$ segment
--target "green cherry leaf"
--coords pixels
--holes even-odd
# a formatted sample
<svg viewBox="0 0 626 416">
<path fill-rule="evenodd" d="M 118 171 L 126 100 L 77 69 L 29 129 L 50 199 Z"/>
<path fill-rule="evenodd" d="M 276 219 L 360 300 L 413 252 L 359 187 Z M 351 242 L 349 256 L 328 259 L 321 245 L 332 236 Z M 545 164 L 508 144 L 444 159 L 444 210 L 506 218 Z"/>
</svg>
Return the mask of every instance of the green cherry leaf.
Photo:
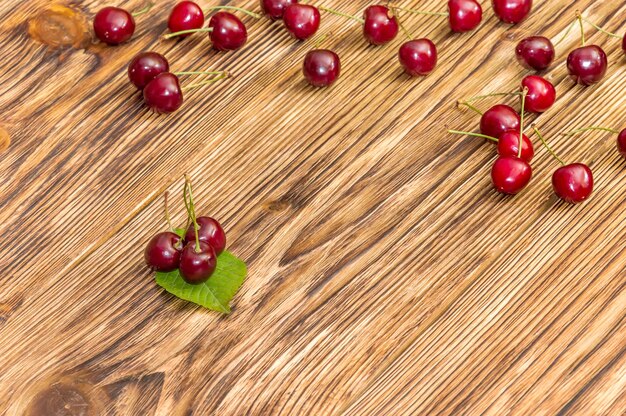
<svg viewBox="0 0 626 416">
<path fill-rule="evenodd" d="M 227 314 L 231 312 L 229 304 L 240 288 L 244 281 L 247 273 L 247 268 L 245 263 L 230 252 L 224 251 L 217 258 L 217 266 L 215 271 L 211 277 L 204 283 L 197 285 L 192 285 L 185 282 L 182 278 L 178 270 L 166 273 L 162 272 L 156 272 L 156 283 L 170 293 L 179 298 L 196 304 L 211 310 Z M 181 231 L 177 229 L 176 232 Z"/>
</svg>

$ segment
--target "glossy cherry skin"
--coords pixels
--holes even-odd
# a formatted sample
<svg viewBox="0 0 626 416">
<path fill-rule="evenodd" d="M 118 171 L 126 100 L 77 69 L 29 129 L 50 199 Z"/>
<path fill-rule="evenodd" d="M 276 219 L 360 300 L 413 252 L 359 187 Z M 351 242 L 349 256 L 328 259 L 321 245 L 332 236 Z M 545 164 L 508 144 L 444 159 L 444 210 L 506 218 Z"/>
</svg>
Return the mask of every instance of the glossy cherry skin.
<svg viewBox="0 0 626 416">
<path fill-rule="evenodd" d="M 316 7 L 309 5 L 296 3 L 288 6 L 283 13 L 283 21 L 286 28 L 293 38 L 300 40 L 304 40 L 309 38 L 315 34 L 319 28 L 321 15 Z"/>
<path fill-rule="evenodd" d="M 298 2 L 298 0 L 260 0 L 262 11 L 272 20 L 278 20 L 282 19 L 285 9 L 289 6 Z"/>
<path fill-rule="evenodd" d="M 514 195 L 518 193 L 526 187 L 532 178 L 532 169 L 528 162 L 516 157 L 506 156 L 504 157 L 499 157 L 495 162 L 492 168 L 491 177 L 494 188 L 499 192 L 505 194 Z"/>
<path fill-rule="evenodd" d="M 162 55 L 155 52 L 142 52 L 135 56 L 129 65 L 128 70 L 128 75 L 131 82 L 138 90 L 143 90 L 145 86 L 157 76 L 162 73 L 169 71 L 169 64 L 166 58 Z"/>
<path fill-rule="evenodd" d="M 209 36 L 215 49 L 219 51 L 223 51 L 236 50 L 242 47 L 247 41 L 247 30 L 244 24 L 238 17 L 231 13 L 225 12 L 218 12 L 210 18 L 209 27 L 213 29 L 210 33 Z"/>
<path fill-rule="evenodd" d="M 173 271 L 179 267 L 182 245 L 182 239 L 176 234 L 172 232 L 162 232 L 154 236 L 149 242 L 144 252 L 144 257 L 148 266 L 157 271 L 166 272 Z"/>
<path fill-rule="evenodd" d="M 115 7 L 105 7 L 98 12 L 95 17 L 93 23 L 94 31 L 99 40 L 109 45 L 118 45 L 130 39 L 134 33 L 135 29 L 135 22 L 133 16 L 127 11 L 123 9 Z"/>
<path fill-rule="evenodd" d="M 144 100 L 147 106 L 157 113 L 170 113 L 176 111 L 183 104 L 183 94 L 177 76 L 168 72 L 160 74 L 147 84 L 143 91 Z"/>
<path fill-rule="evenodd" d="M 182 278 L 189 284 L 200 284 L 206 282 L 214 272 L 217 265 L 217 256 L 214 249 L 208 244 L 203 242 L 199 242 L 200 250 L 196 251 L 196 242 L 190 242 L 185 245 L 182 251 L 180 258 L 179 270 Z"/>
<path fill-rule="evenodd" d="M 555 49 L 550 39 L 542 36 L 534 36 L 523 39 L 519 42 L 516 48 L 516 56 L 518 61 L 523 67 L 540 71 L 549 68 L 555 57 Z"/>
<path fill-rule="evenodd" d="M 507 131 L 520 131 L 520 116 L 513 108 L 507 105 L 499 104 L 486 111 L 481 118 L 480 125 L 481 133 L 493 137 L 498 138 Z"/>
<path fill-rule="evenodd" d="M 497 147 L 499 156 L 504 157 L 506 156 L 511 157 L 517 157 L 519 148 L 519 132 L 509 131 L 499 137 Z M 522 148 L 521 159 L 529 163 L 530 163 L 534 155 L 534 147 L 531 140 L 524 134 L 522 137 Z"/>
<path fill-rule="evenodd" d="M 448 0 L 449 25 L 453 32 L 466 32 L 474 29 L 482 22 L 482 7 L 477 1 L 473 0 Z"/>
<path fill-rule="evenodd" d="M 181 1 L 175 5 L 170 14 L 168 21 L 168 27 L 171 33 L 187 30 L 198 29 L 203 27 L 205 19 L 204 13 L 203 12 L 199 5 L 192 1 Z M 192 34 L 179 35 L 181 38 L 189 36 Z"/>
<path fill-rule="evenodd" d="M 506 23 L 516 24 L 526 18 L 532 9 L 532 0 L 492 0 L 492 5 L 495 13 L 500 20 Z"/>
<path fill-rule="evenodd" d="M 602 80 L 606 73 L 608 62 L 607 56 L 601 47 L 594 45 L 588 45 L 576 49 L 570 53 L 567 59 L 567 67 L 570 77 L 579 84 L 588 86 L 595 84 Z"/>
<path fill-rule="evenodd" d="M 625 34 L 622 41 L 622 48 L 625 53 L 626 53 L 626 34 Z"/>
<path fill-rule="evenodd" d="M 568 203 L 577 204 L 589 198 L 593 191 L 594 181 L 591 169 L 586 165 L 580 163 L 576 163 L 561 167 L 554 172 L 552 179 L 553 188 L 557 196 Z"/>
<path fill-rule="evenodd" d="M 220 223 L 216 220 L 210 217 L 198 217 L 196 221 L 199 227 L 198 232 L 198 236 L 200 241 L 208 244 L 213 247 L 217 255 L 221 254 L 224 250 L 226 246 L 226 235 Z M 195 231 L 192 223 L 187 230 L 185 236 L 185 243 L 195 242 Z"/>
<path fill-rule="evenodd" d="M 329 86 L 334 83 L 340 74 L 341 68 L 340 58 L 336 53 L 330 50 L 322 49 L 318 49 L 307 52 L 303 65 L 303 73 L 307 81 L 312 85 L 316 87 L 324 87 Z"/>
<path fill-rule="evenodd" d="M 623 157 L 626 158 L 626 128 L 619 133 L 617 140 L 617 144 L 618 150 Z"/>
<path fill-rule="evenodd" d="M 405 43 L 400 47 L 399 54 L 399 60 L 406 73 L 414 77 L 417 76 L 425 76 L 432 72 L 437 63 L 437 49 L 435 44 L 429 39 L 424 38 L 409 41 Z"/>
<path fill-rule="evenodd" d="M 379 5 L 374 5 L 366 8 L 364 12 L 364 20 L 363 31 L 365 39 L 373 45 L 382 45 L 391 41 L 397 36 L 399 29 L 399 25 L 397 19 L 393 14 L 390 9 L 385 6 Z"/>
<path fill-rule="evenodd" d="M 534 113 L 542 113 L 548 110 L 556 101 L 556 90 L 552 83 L 551 83 L 542 77 L 535 75 L 529 75 L 522 80 L 521 85 L 522 90 L 528 87 L 528 91 L 525 102 L 525 110 Z"/>
</svg>

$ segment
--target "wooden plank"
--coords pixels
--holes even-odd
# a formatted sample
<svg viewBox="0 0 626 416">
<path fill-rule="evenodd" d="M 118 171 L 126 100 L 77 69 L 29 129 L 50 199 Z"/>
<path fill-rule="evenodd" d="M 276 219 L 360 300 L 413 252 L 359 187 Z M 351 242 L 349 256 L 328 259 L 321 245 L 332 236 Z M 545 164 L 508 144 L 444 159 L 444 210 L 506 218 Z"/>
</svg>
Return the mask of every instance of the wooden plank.
<svg viewBox="0 0 626 416">
<path fill-rule="evenodd" d="M 485 145 L 444 136 L 443 124 L 472 126 L 472 114 L 451 111 L 450 101 L 488 89 L 509 89 L 523 71 L 507 65 L 517 32 L 507 34 L 492 16 L 478 33 L 458 38 L 441 29 L 434 36 L 443 51 L 438 75 L 414 82 L 401 75 L 392 58 L 396 45 L 377 49 L 364 47 L 357 30 L 334 18 L 328 20 L 346 64 L 342 83 L 327 91 L 313 91 L 302 84 L 297 65 L 307 46 L 294 46 L 279 28 L 264 22 L 253 23 L 250 46 L 238 54 L 206 54 L 206 42 L 199 39 L 167 49 L 180 69 L 213 64 L 237 72 L 235 80 L 204 93 L 195 92 L 183 110 L 172 118 L 147 115 L 138 102 L 120 106 L 130 94 L 124 83 L 124 65 L 136 51 L 156 45 L 158 33 L 147 30 L 137 41 L 113 51 L 95 46 L 88 51 L 46 56 L 45 48 L 28 43 L 14 28 L 13 46 L 28 44 L 24 67 L 33 72 L 44 61 L 48 75 L 36 80 L 20 76 L 18 84 L 43 89 L 22 99 L 16 93 L 1 98 L 12 143 L 2 162 L 2 230 L 11 237 L 2 246 L 4 276 L 21 284 L 0 286 L 3 340 L 0 344 L 0 390 L 13 392 L 1 401 L 12 412 L 35 411 L 37 402 L 77 392 L 94 412 L 104 409 L 130 414 L 184 414 L 193 408 L 199 414 L 334 413 L 353 403 L 395 357 L 442 314 L 473 283 L 555 207 L 545 180 L 550 160 L 544 157 L 536 166 L 543 173 L 522 200 L 494 196 L 486 180 L 491 152 Z M 220 318 L 176 301 L 155 288 L 141 263 L 141 247 L 160 224 L 160 194 L 187 169 L 197 178 L 198 197 L 212 214 L 225 220 L 234 249 L 250 262 L 251 274 L 229 318 Z M 591 104 L 586 115 L 559 114 L 551 131 L 592 120 L 608 124 L 618 122 L 610 108 L 619 108 L 621 101 L 605 102 L 620 90 L 623 70 L 618 69 L 594 92 L 570 87 L 561 67 L 550 73 L 564 95 L 553 115 L 582 99 Z M 596 156 L 613 173 L 619 159 L 605 146 L 559 141 L 565 154 Z M 527 23 L 528 30 L 564 30 L 570 17 L 555 4 L 540 4 L 535 11 L 555 18 L 547 22 L 536 16 Z M 616 194 L 602 189 L 585 209 L 597 215 L 595 208 Z M 602 5 L 592 11 L 597 18 L 622 10 L 624 5 Z M 11 85 L 18 72 L 7 65 L 0 85 Z M 596 383 L 588 391 L 607 395 L 619 406 L 619 398 Z M 36 246 L 16 236 L 35 228 Z M 149 22 L 162 22 L 167 8 L 159 6 Z M 24 3 L 17 16 L 28 16 L 38 8 Z M 49 97 L 59 95 L 59 104 L 48 106 Z M 426 31 L 439 25 L 432 21 L 420 27 Z M 47 218 L 47 226 L 37 229 L 39 217 Z M 601 376 L 614 381 L 617 373 L 609 371 Z M 484 224 L 490 214 L 503 220 Z M 612 58 L 619 55 L 618 46 L 610 48 Z M 620 242 L 616 234 L 605 246 Z M 499 74 L 487 69 L 505 67 Z M 477 47 L 487 41 L 492 49 Z M 588 395 L 582 402 L 594 406 Z M 6 26 L 17 27 L 17 18 Z"/>
</svg>

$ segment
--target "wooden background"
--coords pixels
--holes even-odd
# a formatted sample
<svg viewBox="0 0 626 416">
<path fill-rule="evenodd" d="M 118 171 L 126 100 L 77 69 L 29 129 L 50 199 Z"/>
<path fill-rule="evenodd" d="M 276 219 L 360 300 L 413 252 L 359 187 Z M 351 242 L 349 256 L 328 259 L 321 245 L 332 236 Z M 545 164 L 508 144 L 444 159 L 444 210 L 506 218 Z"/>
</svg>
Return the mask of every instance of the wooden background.
<svg viewBox="0 0 626 416">
<path fill-rule="evenodd" d="M 532 16 L 515 28 L 498 22 L 486 0 L 484 22 L 475 33 L 450 34 L 444 19 L 409 15 L 403 20 L 415 36 L 430 36 L 440 48 L 440 65 L 430 77 L 410 80 L 395 61 L 401 37 L 385 47 L 366 46 L 357 23 L 324 14 L 321 31 L 334 33 L 327 45 L 341 54 L 344 71 L 334 87 L 318 91 L 306 85 L 299 70 L 303 57 L 313 44 L 292 41 L 280 24 L 246 18 L 251 41 L 235 53 L 215 53 L 203 34 L 178 43 L 160 40 L 173 1 L 159 1 L 151 13 L 140 18 L 134 40 L 117 48 L 90 43 L 83 26 L 106 1 L 7 0 L 0 3 L 0 141 L 5 149 L 0 155 L 0 407 L 6 415 L 401 415 L 621 415 L 626 407 L 626 162 L 616 153 L 613 135 L 596 133 L 569 139 L 557 133 L 590 124 L 624 128 L 626 60 L 618 42 L 588 28 L 588 38 L 606 49 L 611 63 L 606 79 L 597 87 L 583 88 L 569 81 L 562 61 L 580 39 L 575 29 L 557 49 L 557 63 L 544 75 L 555 83 L 560 98 L 553 109 L 535 119 L 564 159 L 591 164 L 598 186 L 591 201 L 574 207 L 555 199 L 549 181 L 556 162 L 538 147 L 531 186 L 515 198 L 500 196 L 491 189 L 489 175 L 495 149 L 481 140 L 447 135 L 446 128 L 477 129 L 477 116 L 454 108 L 456 98 L 515 88 L 527 72 L 514 62 L 515 42 L 532 33 L 558 38 L 574 19 L 576 7 L 605 27 L 623 33 L 626 1 L 536 1 Z M 227 317 L 178 301 L 157 287 L 142 260 L 143 247 L 152 234 L 165 228 L 161 195 L 170 189 L 175 222 L 184 222 L 181 190 L 185 171 L 194 178 L 200 212 L 220 219 L 227 229 L 231 250 L 249 263 L 250 274 Z M 133 55 L 146 49 L 166 54 L 174 70 L 225 69 L 235 78 L 188 94 L 183 108 L 172 116 L 158 116 L 147 111 L 126 79 L 126 66 Z M 324 5 L 358 14 L 370 1 L 327 0 Z M 403 6 L 445 11 L 445 1 L 402 2 Z M 119 1 L 124 8 L 139 9 L 141 0 Z M 229 3 L 258 10 L 256 0 Z"/>
</svg>

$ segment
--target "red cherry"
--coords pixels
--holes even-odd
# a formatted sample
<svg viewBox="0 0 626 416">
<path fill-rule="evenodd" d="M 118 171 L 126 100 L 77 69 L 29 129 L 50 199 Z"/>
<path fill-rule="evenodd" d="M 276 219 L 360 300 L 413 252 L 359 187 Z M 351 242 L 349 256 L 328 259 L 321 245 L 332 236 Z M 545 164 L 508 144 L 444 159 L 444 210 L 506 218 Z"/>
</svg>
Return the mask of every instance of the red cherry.
<svg viewBox="0 0 626 416">
<path fill-rule="evenodd" d="M 154 270 L 164 272 L 172 271 L 178 268 L 181 254 L 181 247 L 182 239 L 176 234 L 172 232 L 163 232 L 155 235 L 149 242 L 144 252 L 144 257 L 147 264 Z"/>
<path fill-rule="evenodd" d="M 143 91 L 144 100 L 148 107 L 158 113 L 170 113 L 176 111 L 183 104 L 183 94 L 177 76 L 168 72 L 160 74 L 147 84 Z"/>
<path fill-rule="evenodd" d="M 139 90 L 143 90 L 143 88 L 159 74 L 169 71 L 169 65 L 167 59 L 162 55 L 155 52 L 144 52 L 136 55 L 130 63 L 128 69 L 128 75 L 130 80 Z"/>
<path fill-rule="evenodd" d="M 205 20 L 203 12 L 199 5 L 191 1 L 181 1 L 175 5 L 170 14 L 168 21 L 168 28 L 172 33 L 186 30 L 190 30 L 202 28 Z M 182 38 L 189 36 L 191 34 L 183 34 L 179 36 Z"/>
<path fill-rule="evenodd" d="M 306 40 L 315 34 L 319 28 L 321 15 L 316 7 L 309 5 L 296 3 L 288 6 L 285 10 L 283 16 L 283 21 L 286 28 L 291 35 L 293 37 L 300 40 Z"/>
<path fill-rule="evenodd" d="M 532 8 L 532 0 L 492 0 L 492 5 L 495 13 L 502 22 L 514 24 L 518 23 L 527 17 Z"/>
<path fill-rule="evenodd" d="M 626 157 L 626 128 L 619 133 L 617 141 L 617 146 L 620 153 L 625 159 Z"/>
<path fill-rule="evenodd" d="M 513 157 L 517 158 L 519 149 L 519 132 L 509 131 L 502 134 L 498 140 L 497 148 L 498 150 L 498 154 L 502 157 Z M 522 137 L 522 148 L 521 159 L 529 163 L 530 163 L 534 155 L 534 147 L 531 140 L 524 134 Z"/>
<path fill-rule="evenodd" d="M 247 31 L 245 26 L 241 20 L 238 17 L 231 13 L 225 12 L 218 12 L 210 18 L 209 27 L 213 29 L 209 35 L 215 49 L 221 51 L 236 50 L 243 46 L 247 40 Z"/>
<path fill-rule="evenodd" d="M 519 42 L 516 48 L 516 56 L 520 64 L 527 69 L 534 69 L 539 71 L 547 69 L 553 61 L 555 56 L 555 49 L 550 39 L 542 36 L 534 36 L 523 39 Z"/>
<path fill-rule="evenodd" d="M 387 43 L 394 39 L 397 35 L 399 30 L 398 22 L 396 18 L 388 7 L 380 5 L 374 5 L 366 8 L 364 12 L 364 21 L 363 30 L 364 36 L 372 45 L 382 45 Z"/>
<path fill-rule="evenodd" d="M 492 137 L 498 138 L 507 131 L 520 131 L 520 116 L 513 108 L 507 105 L 500 104 L 493 107 L 486 111 L 481 118 L 480 125 L 481 133 Z"/>
<path fill-rule="evenodd" d="M 220 223 L 216 220 L 210 217 L 198 217 L 196 221 L 199 227 L 198 232 L 198 237 L 200 241 L 208 244 L 213 247 L 217 255 L 221 254 L 224 250 L 226 245 L 226 235 Z M 185 242 L 189 243 L 191 242 L 195 242 L 195 230 L 192 223 L 187 230 L 185 236 Z"/>
<path fill-rule="evenodd" d="M 491 175 L 493 186 L 499 193 L 514 195 L 518 193 L 526 187 L 530 181 L 532 176 L 532 169 L 528 162 L 516 157 L 505 156 L 507 157 L 499 157 L 495 162 L 492 168 Z"/>
<path fill-rule="evenodd" d="M 333 84 L 340 75 L 341 66 L 339 57 L 334 51 L 323 49 L 318 49 L 307 52 L 303 65 L 303 73 L 308 82 L 312 85 L 318 87 L 325 87 Z"/>
<path fill-rule="evenodd" d="M 99 40 L 110 45 L 118 45 L 130 39 L 134 33 L 135 29 L 135 22 L 133 16 L 127 11 L 123 9 L 115 7 L 105 7 L 98 12 L 94 17 L 93 26 L 95 34 Z"/>
<path fill-rule="evenodd" d="M 200 284 L 206 282 L 214 272 L 217 265 L 217 257 L 213 247 L 206 243 L 200 242 L 198 251 L 196 251 L 196 242 L 190 242 L 184 247 L 180 257 L 179 271 L 184 281 L 190 284 Z"/>
<path fill-rule="evenodd" d="M 298 2 L 298 0 L 260 0 L 261 6 L 264 13 L 269 16 L 273 20 L 279 20 L 283 18 L 284 10 L 289 6 Z"/>
<path fill-rule="evenodd" d="M 524 78 L 521 83 L 522 89 L 528 88 L 528 91 L 525 102 L 525 109 L 530 112 L 535 113 L 542 113 L 546 111 L 555 103 L 556 97 L 556 91 L 552 83 L 539 76 L 533 75 L 529 75 Z"/>
<path fill-rule="evenodd" d="M 555 171 L 552 178 L 553 188 L 558 197 L 567 202 L 574 204 L 579 203 L 587 199 L 593 193 L 593 175 L 591 170 L 586 164 L 576 163 L 564 166 Z"/>
<path fill-rule="evenodd" d="M 449 25 L 453 32 L 466 32 L 474 29 L 482 22 L 482 6 L 475 0 L 448 0 Z"/>
<path fill-rule="evenodd" d="M 608 63 L 607 56 L 601 47 L 594 45 L 588 45 L 576 49 L 570 53 L 567 59 L 567 68 L 571 78 L 580 85 L 592 85 L 601 81 L 606 73 Z"/>
<path fill-rule="evenodd" d="M 429 39 L 424 38 L 422 39 L 412 40 L 407 42 L 402 45 L 399 51 L 399 60 L 406 73 L 412 76 L 424 76 L 429 74 L 435 67 L 437 63 L 437 49 L 435 44 Z"/>
</svg>

